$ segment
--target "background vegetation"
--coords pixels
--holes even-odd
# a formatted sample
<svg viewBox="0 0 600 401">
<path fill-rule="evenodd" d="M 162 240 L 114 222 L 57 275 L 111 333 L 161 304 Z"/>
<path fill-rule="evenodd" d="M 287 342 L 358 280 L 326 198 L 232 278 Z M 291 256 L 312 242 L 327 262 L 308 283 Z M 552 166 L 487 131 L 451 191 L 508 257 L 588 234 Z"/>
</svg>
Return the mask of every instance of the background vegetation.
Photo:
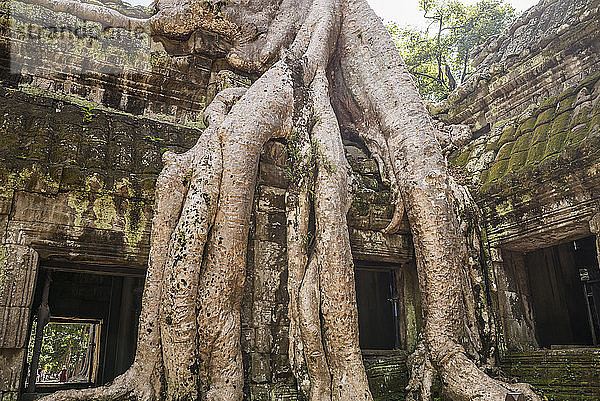
<svg viewBox="0 0 600 401">
<path fill-rule="evenodd" d="M 469 63 L 469 58 L 473 49 L 494 35 L 498 34 L 514 20 L 516 14 L 514 8 L 501 0 L 482 0 L 473 5 L 465 5 L 461 1 L 427 0 L 420 0 L 420 6 L 423 11 L 424 18 L 427 22 L 427 27 L 423 29 L 393 24 L 387 26 L 402 54 L 408 68 L 415 78 L 422 96 L 427 100 L 436 101 L 443 99 L 458 85 L 464 82 L 473 71 Z"/>
</svg>

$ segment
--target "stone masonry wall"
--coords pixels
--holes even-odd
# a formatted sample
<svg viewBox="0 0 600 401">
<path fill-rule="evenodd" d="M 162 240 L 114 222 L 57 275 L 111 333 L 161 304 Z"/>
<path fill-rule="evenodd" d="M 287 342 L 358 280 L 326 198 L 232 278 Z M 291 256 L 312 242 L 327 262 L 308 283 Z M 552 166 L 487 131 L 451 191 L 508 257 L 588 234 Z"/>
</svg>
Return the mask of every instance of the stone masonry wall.
<svg viewBox="0 0 600 401">
<path fill-rule="evenodd" d="M 541 350 L 536 339 L 535 312 L 532 307 L 525 253 L 598 233 L 594 222 L 600 210 L 600 31 L 599 26 L 600 4 L 599 0 L 543 0 L 524 14 L 501 35 L 488 41 L 475 56 L 474 63 L 477 71 L 465 86 L 457 89 L 445 102 L 430 106 L 430 110 L 449 134 L 448 161 L 454 177 L 469 187 L 483 214 L 488 259 L 494 275 L 490 295 L 498 316 L 500 367 L 507 374 L 532 384 L 551 400 L 590 400 L 599 398 L 597 349 Z M 471 132 L 466 135 L 456 135 L 464 132 L 452 124 L 466 124 Z"/>
<path fill-rule="evenodd" d="M 226 69 L 223 58 L 231 44 L 218 35 L 203 31 L 198 31 L 185 41 L 175 42 L 156 36 L 150 36 L 148 32 L 130 32 L 123 29 L 105 28 L 100 24 L 92 22 L 84 22 L 66 13 L 57 13 L 40 6 L 28 5 L 12 0 L 0 1 L 0 75 L 6 85 L 29 86 L 53 93 L 72 95 L 131 114 L 158 118 L 178 123 L 202 125 L 202 111 L 218 90 L 217 86 L 228 80 L 230 85 L 247 86 L 251 79 L 220 70 Z M 148 17 L 148 11 L 140 7 L 134 8 L 117 2 L 110 2 L 109 6 L 139 17 Z"/>
<path fill-rule="evenodd" d="M 476 70 L 465 85 L 458 88 L 443 102 L 430 106 L 430 111 L 440 119 L 450 124 L 468 124 L 478 136 L 537 107 L 546 99 L 557 95 L 574 86 L 600 69 L 600 43 L 597 36 L 600 31 L 600 0 L 544 0 L 520 16 L 515 23 L 500 35 L 489 40 L 473 57 Z"/>
</svg>

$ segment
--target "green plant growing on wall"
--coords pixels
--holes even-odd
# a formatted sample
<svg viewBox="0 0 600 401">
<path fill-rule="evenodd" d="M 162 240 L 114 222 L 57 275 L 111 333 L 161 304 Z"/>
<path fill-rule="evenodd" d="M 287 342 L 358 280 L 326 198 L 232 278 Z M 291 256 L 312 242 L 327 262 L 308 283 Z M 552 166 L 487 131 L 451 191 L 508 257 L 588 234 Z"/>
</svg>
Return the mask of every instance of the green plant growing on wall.
<svg viewBox="0 0 600 401">
<path fill-rule="evenodd" d="M 97 108 L 93 105 L 80 105 L 79 107 L 82 112 L 84 113 L 83 118 L 82 125 L 84 133 L 88 130 L 94 119 L 94 115 L 93 111 Z"/>
</svg>

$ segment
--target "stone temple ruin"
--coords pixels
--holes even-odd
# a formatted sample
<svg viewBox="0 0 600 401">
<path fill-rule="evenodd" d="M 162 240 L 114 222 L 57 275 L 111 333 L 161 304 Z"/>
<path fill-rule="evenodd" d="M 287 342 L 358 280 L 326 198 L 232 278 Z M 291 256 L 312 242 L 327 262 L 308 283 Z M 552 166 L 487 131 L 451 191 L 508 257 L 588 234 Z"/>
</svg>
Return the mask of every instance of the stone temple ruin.
<svg viewBox="0 0 600 401">
<path fill-rule="evenodd" d="M 250 85 L 255 78 L 232 70 L 223 59 L 231 44 L 214 33 L 199 31 L 184 41 L 174 41 L 82 21 L 70 15 L 11 0 L 0 3 L 0 122 L 0 400 L 27 400 L 59 388 L 75 388 L 108 383 L 132 363 L 148 250 L 155 182 L 164 150 L 183 151 L 190 148 L 203 131 L 203 109 L 222 88 Z M 483 271 L 479 273 L 480 315 L 485 317 L 488 348 L 496 358 L 492 371 L 530 383 L 552 400 L 599 400 L 600 396 L 600 255 L 600 0 L 544 0 L 523 14 L 508 30 L 479 49 L 472 60 L 477 72 L 444 102 L 429 106 L 443 135 L 440 139 L 456 180 L 469 186 L 480 209 Z M 346 153 L 354 174 L 354 200 L 348 216 L 356 273 L 361 345 L 373 395 L 379 400 L 402 400 L 408 377 L 406 359 L 415 346 L 420 326 L 420 306 L 411 236 L 407 226 L 394 236 L 381 233 L 393 214 L 390 190 L 363 144 L 347 138 Z M 299 395 L 287 361 L 287 305 L 284 195 L 288 184 L 285 145 L 273 140 L 263 151 L 253 213 L 242 321 L 247 400 L 297 400 Z M 77 381 L 44 381 L 36 373 L 46 337 L 45 324 L 83 324 L 87 335 Z M 115 1 L 101 0 L 105 5 L 140 18 L 148 11 Z"/>
</svg>

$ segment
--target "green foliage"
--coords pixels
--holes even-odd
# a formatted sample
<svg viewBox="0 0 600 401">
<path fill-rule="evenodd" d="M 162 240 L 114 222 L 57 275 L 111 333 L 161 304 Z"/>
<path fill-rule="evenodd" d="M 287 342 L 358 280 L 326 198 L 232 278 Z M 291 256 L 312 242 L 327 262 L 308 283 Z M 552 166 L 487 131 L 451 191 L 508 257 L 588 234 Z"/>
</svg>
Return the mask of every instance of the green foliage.
<svg viewBox="0 0 600 401">
<path fill-rule="evenodd" d="M 90 328 L 90 324 L 84 323 L 48 323 L 44 329 L 43 339 L 38 367 L 45 369 L 47 373 L 59 373 L 63 366 L 67 366 L 68 370 L 76 367 L 79 362 L 84 360 L 87 350 Z M 33 350 L 33 344 L 35 335 L 31 335 L 29 350 L 29 361 L 31 358 L 31 354 Z M 35 323 L 32 332 L 35 333 Z"/>
<path fill-rule="evenodd" d="M 329 175 L 337 173 L 337 169 L 322 151 L 317 140 L 309 138 L 310 149 L 307 155 L 303 154 L 301 149 L 302 143 L 301 135 L 307 133 L 300 133 L 293 129 L 287 137 L 286 145 L 286 149 L 288 164 L 286 171 L 286 176 L 290 181 L 290 185 L 294 188 L 306 188 L 310 196 L 314 197 L 314 182 L 318 166 L 322 167 Z M 317 119 L 313 119 L 312 123 L 313 125 L 322 123 Z"/>
<path fill-rule="evenodd" d="M 501 0 L 481 0 L 476 4 L 468 6 L 457 0 L 448 1 L 442 0 L 420 0 L 420 6 L 424 13 L 424 17 L 429 23 L 427 29 L 421 29 L 391 24 L 388 29 L 397 45 L 409 70 L 413 75 L 422 96 L 431 101 L 444 99 L 458 85 L 464 82 L 473 71 L 468 62 L 473 49 L 484 42 L 490 37 L 499 33 L 512 22 L 515 16 L 515 9 Z"/>
<path fill-rule="evenodd" d="M 83 121 L 83 132 L 87 131 L 94 118 L 94 114 L 93 111 L 96 107 L 92 105 L 86 106 L 81 105 L 83 106 L 79 106 L 81 110 L 82 110 L 84 114 Z"/>
</svg>

